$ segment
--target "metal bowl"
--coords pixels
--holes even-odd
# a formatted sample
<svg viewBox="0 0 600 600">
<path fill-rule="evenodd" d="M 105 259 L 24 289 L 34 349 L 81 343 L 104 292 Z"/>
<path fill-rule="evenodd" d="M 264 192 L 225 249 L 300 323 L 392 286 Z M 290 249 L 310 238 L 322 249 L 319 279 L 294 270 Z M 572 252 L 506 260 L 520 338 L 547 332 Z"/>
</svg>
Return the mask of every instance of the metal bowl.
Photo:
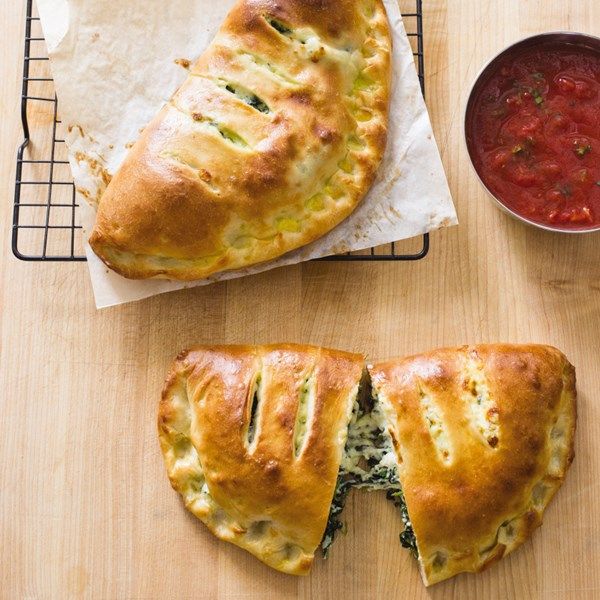
<svg viewBox="0 0 600 600">
<path fill-rule="evenodd" d="M 594 50 L 600 54 L 600 38 L 587 34 L 572 32 L 559 31 L 540 34 L 525 38 L 511 45 L 496 55 L 485 65 L 477 76 L 471 90 L 466 106 L 464 120 L 464 130 L 465 140 L 471 164 L 479 180 L 489 196 L 501 210 L 520 221 L 537 228 L 549 231 L 573 234 L 587 233 L 600 231 L 600 226 L 577 229 L 570 229 L 563 227 L 543 224 L 530 220 L 506 206 L 501 199 L 492 192 L 484 182 L 475 165 L 474 158 L 473 143 L 469 134 L 474 117 L 474 107 L 475 101 L 480 91 L 485 85 L 490 77 L 496 72 L 499 65 L 504 59 L 517 56 L 522 52 L 537 46 L 550 43 L 561 44 L 571 47 L 576 46 Z"/>
</svg>

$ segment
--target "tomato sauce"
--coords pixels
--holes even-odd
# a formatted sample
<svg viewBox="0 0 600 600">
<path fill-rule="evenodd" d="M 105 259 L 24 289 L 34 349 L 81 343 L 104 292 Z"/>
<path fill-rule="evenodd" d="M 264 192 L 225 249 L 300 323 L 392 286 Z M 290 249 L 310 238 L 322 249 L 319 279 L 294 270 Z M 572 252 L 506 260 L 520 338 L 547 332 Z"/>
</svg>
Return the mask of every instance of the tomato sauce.
<svg viewBox="0 0 600 600">
<path fill-rule="evenodd" d="M 472 120 L 467 125 L 467 137 L 472 158 L 479 175 L 490 190 L 508 208 L 534 222 L 564 229 L 589 229 L 600 225 L 600 52 L 578 46 L 548 43 L 525 50 L 517 56 L 506 56 L 478 92 L 473 102 Z"/>
</svg>

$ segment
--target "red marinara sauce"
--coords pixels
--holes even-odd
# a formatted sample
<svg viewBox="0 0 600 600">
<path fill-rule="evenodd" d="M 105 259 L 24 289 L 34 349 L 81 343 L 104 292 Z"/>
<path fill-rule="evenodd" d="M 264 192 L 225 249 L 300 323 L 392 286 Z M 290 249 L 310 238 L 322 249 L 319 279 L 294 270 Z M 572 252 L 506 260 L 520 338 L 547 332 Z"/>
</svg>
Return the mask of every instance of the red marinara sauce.
<svg viewBox="0 0 600 600">
<path fill-rule="evenodd" d="M 530 221 L 562 229 L 588 229 L 600 226 L 600 52 L 580 46 L 555 43 L 542 44 L 502 59 L 472 101 L 472 118 L 467 124 L 467 136 L 470 152 L 477 171 L 488 189 L 507 207 Z"/>
</svg>

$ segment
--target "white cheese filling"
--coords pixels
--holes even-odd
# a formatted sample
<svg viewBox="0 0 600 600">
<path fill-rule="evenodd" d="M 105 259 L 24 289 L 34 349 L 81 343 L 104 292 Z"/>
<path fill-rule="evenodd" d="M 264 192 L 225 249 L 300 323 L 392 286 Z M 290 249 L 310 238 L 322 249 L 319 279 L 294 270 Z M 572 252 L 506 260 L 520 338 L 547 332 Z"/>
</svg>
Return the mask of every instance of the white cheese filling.
<svg viewBox="0 0 600 600">
<path fill-rule="evenodd" d="M 340 475 L 347 475 L 354 480 L 353 487 L 373 489 L 390 489 L 398 486 L 397 461 L 390 435 L 378 401 L 370 411 L 363 411 L 358 401 L 355 401 L 353 412 L 348 431 L 348 437 L 340 469 Z"/>
<path fill-rule="evenodd" d="M 409 548 L 417 555 L 416 543 L 399 481 L 396 456 L 387 424 L 378 400 L 373 398 L 371 406 L 362 406 L 359 399 L 355 401 L 352 415 L 348 428 L 348 435 L 339 473 L 327 527 L 321 544 L 324 557 L 328 553 L 338 530 L 345 531 L 345 525 L 340 519 L 347 496 L 351 488 L 363 488 L 369 490 L 387 490 L 387 496 L 400 510 L 405 529 L 399 537 L 403 546 Z"/>
</svg>

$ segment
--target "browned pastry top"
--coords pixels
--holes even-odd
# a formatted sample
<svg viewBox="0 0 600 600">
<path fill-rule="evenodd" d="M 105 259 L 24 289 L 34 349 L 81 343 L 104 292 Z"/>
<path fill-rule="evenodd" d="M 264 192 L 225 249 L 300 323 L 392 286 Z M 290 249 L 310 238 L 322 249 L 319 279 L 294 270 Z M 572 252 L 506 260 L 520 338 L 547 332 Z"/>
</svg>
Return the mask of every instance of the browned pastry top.
<svg viewBox="0 0 600 600">
<path fill-rule="evenodd" d="M 167 381 L 159 410 L 159 434 L 167 468 L 173 487 L 182 494 L 186 507 L 197 516 L 220 538 L 243 547 L 274 568 L 293 574 L 307 574 L 325 529 L 346 438 L 348 423 L 363 371 L 363 356 L 307 346 L 280 345 L 276 346 L 198 347 L 179 356 Z"/>
<path fill-rule="evenodd" d="M 188 281 L 270 260 L 319 238 L 348 216 L 368 191 L 385 150 L 390 86 L 391 38 L 382 0 L 239 0 L 210 46 L 193 67 L 187 80 L 144 131 L 101 198 L 96 224 L 90 242 L 94 252 L 112 269 L 129 278 L 163 277 Z"/>
<path fill-rule="evenodd" d="M 572 460 L 576 413 L 575 370 L 556 348 L 535 345 L 519 346 L 497 344 L 444 349 L 408 358 L 394 360 L 370 367 L 373 386 L 387 414 L 398 457 L 400 479 L 418 546 L 423 575 L 427 584 L 435 583 L 463 571 L 480 570 L 520 545 L 541 522 L 544 509 L 560 485 Z"/>
</svg>

